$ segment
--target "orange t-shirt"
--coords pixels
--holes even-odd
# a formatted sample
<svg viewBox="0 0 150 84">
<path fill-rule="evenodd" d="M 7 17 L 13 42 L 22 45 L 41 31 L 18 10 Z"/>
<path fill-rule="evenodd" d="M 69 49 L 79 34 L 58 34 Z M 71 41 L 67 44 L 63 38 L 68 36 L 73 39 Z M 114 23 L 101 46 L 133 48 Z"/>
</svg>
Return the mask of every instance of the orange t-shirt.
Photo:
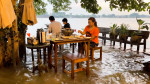
<svg viewBox="0 0 150 84">
<path fill-rule="evenodd" d="M 99 30 L 98 27 L 96 27 L 91 30 L 88 29 L 90 29 L 89 26 L 86 26 L 84 30 L 85 33 L 86 31 L 86 36 L 89 37 L 96 36 L 96 38 L 91 41 L 95 42 L 97 45 L 99 43 L 98 38 L 99 34 Z"/>
</svg>

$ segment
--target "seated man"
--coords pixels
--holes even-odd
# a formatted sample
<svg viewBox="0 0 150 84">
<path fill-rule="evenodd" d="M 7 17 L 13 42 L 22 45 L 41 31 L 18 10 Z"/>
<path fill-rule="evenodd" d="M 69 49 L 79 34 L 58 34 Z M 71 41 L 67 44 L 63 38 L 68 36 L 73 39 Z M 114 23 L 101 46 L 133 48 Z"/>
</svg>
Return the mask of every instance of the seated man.
<svg viewBox="0 0 150 84">
<path fill-rule="evenodd" d="M 62 21 L 64 25 L 64 29 L 70 29 L 71 28 L 69 23 L 68 22 L 67 18 L 64 18 Z"/>
<path fill-rule="evenodd" d="M 52 16 L 50 16 L 49 19 L 51 23 L 50 22 L 48 32 L 53 34 L 54 35 L 59 34 L 61 32 L 62 26 L 60 22 L 55 21 L 55 18 Z"/>
</svg>

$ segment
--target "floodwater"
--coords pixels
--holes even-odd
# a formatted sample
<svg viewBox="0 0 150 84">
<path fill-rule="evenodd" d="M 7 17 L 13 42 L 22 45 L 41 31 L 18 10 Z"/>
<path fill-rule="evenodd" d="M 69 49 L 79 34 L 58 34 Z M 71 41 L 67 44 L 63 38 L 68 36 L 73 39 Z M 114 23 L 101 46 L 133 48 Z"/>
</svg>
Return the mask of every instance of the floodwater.
<svg viewBox="0 0 150 84">
<path fill-rule="evenodd" d="M 27 49 L 27 62 L 22 61 L 19 66 L 15 67 L 17 68 L 9 67 L 0 69 L 0 84 L 150 84 L 150 73 L 143 70 L 144 65 L 141 63 L 145 61 L 150 61 L 150 56 L 143 54 L 142 51 L 143 47 L 141 45 L 140 49 L 140 53 L 138 55 L 135 51 L 136 51 L 136 47 L 134 46 L 132 50 L 134 51 L 129 50 L 130 49 L 130 45 L 127 46 L 127 50 L 125 51 L 124 52 L 122 47 L 122 49 L 119 49 L 119 43 L 116 43 L 116 45 L 114 48 L 111 46 L 110 45 L 110 41 L 107 41 L 107 45 L 105 46 L 103 46 L 103 57 L 102 61 L 96 61 L 95 63 L 91 63 L 90 61 L 90 76 L 88 77 L 86 77 L 85 72 L 81 72 L 75 73 L 75 78 L 76 79 L 72 80 L 69 74 L 62 73 L 62 63 L 61 59 L 59 59 L 58 64 L 58 72 L 56 73 L 55 74 L 54 69 L 49 69 L 48 73 L 44 71 L 40 74 L 39 75 L 38 70 L 33 73 L 32 72 L 32 61 L 31 54 L 30 50 Z M 64 50 L 60 51 L 58 51 L 58 56 L 61 57 L 61 55 L 67 52 L 71 52 L 71 49 L 69 44 L 67 45 L 65 45 Z M 149 42 L 150 44 L 150 38 L 148 41 L 147 52 L 150 52 L 150 47 Z M 95 51 L 95 58 L 98 58 L 99 56 L 99 51 Z M 35 51 L 34 53 L 35 59 L 35 64 L 37 64 L 37 56 Z M 67 64 L 67 68 L 69 71 L 70 67 L 70 65 L 68 62 Z M 27 29 L 29 30 L 27 31 L 30 32 L 30 34 L 32 29 Z M 100 38 L 100 45 L 102 45 L 101 42 L 102 42 Z M 35 29 L 33 33 L 32 36 L 36 31 Z M 33 30 L 34 28 L 34 26 L 32 26 Z M 77 48 L 76 46 L 76 50 L 77 52 Z M 85 66 L 84 62 L 83 65 L 84 66 Z M 29 27 L 30 28 L 31 28 L 31 26 Z"/>
<path fill-rule="evenodd" d="M 30 53 L 27 53 L 27 61 L 25 64 L 23 63 L 15 69 L 12 67 L 4 68 L 0 69 L 0 84 L 150 84 L 150 78 L 149 80 L 150 74 L 150 73 L 143 71 L 143 66 L 144 65 L 139 62 L 149 58 L 149 56 L 147 56 L 141 53 L 140 54 L 136 54 L 136 52 L 132 52 L 129 50 L 125 51 L 119 50 L 116 46 L 115 50 L 113 47 L 107 46 L 103 46 L 103 60 L 101 61 L 97 61 L 94 63 L 90 63 L 90 76 L 88 77 L 86 77 L 85 72 L 81 72 L 75 73 L 75 78 L 76 79 L 72 80 L 69 74 L 62 73 L 62 62 L 60 59 L 58 62 L 58 71 L 57 75 L 54 71 L 54 69 L 52 69 L 47 72 L 43 71 L 40 75 L 38 72 L 38 70 L 33 73 L 32 72 L 32 62 Z M 61 57 L 61 54 L 69 51 L 70 53 L 71 51 L 70 46 L 66 44 L 65 49 L 63 52 L 58 52 L 59 57 Z M 95 51 L 95 57 L 96 59 L 99 55 L 99 51 Z M 35 57 L 36 60 L 37 58 L 36 53 L 34 53 Z M 70 67 L 70 65 L 68 62 L 67 66 Z M 71 68 L 66 68 L 69 69 Z"/>
</svg>

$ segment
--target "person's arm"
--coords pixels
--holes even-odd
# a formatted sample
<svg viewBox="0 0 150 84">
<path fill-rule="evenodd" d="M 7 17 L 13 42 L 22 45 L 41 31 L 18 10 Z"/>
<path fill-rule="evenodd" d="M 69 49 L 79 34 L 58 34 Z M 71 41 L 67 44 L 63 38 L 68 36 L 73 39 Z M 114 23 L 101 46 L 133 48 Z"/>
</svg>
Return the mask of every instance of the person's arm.
<svg viewBox="0 0 150 84">
<path fill-rule="evenodd" d="M 78 33 L 82 33 L 80 34 L 84 35 L 87 33 L 85 31 L 78 30 Z"/>
<path fill-rule="evenodd" d="M 51 33 L 52 32 L 52 28 L 50 23 L 48 30 L 48 33 Z"/>
<path fill-rule="evenodd" d="M 87 27 L 85 27 L 84 31 L 78 30 L 78 33 L 82 33 L 80 34 L 85 35 L 87 31 Z"/>
</svg>

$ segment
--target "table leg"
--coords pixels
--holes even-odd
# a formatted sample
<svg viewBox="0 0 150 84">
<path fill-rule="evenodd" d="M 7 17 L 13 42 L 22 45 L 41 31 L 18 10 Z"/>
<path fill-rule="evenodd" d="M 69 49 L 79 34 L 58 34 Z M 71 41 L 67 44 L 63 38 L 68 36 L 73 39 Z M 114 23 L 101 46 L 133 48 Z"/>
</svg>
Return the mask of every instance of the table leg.
<svg viewBox="0 0 150 84">
<path fill-rule="evenodd" d="M 75 44 L 73 42 L 72 46 L 73 50 L 72 48 L 72 53 L 74 53 L 75 49 L 74 51 L 74 46 Z"/>
<path fill-rule="evenodd" d="M 86 75 L 89 76 L 89 55 L 90 45 L 90 41 L 88 41 L 87 52 L 87 58 L 88 56 L 87 64 Z"/>
<path fill-rule="evenodd" d="M 57 44 L 54 44 L 55 50 L 55 73 L 57 73 Z"/>
<path fill-rule="evenodd" d="M 34 62 L 34 58 L 33 49 L 31 49 L 32 57 L 33 69 L 33 74 L 35 70 Z"/>
<path fill-rule="evenodd" d="M 25 50 L 25 61 L 24 59 L 25 63 L 27 61 L 26 58 L 26 47 Z"/>
<path fill-rule="evenodd" d="M 40 58 L 41 59 L 42 59 L 41 54 L 41 49 L 39 49 L 39 52 L 40 56 L 39 54 Z"/>
<path fill-rule="evenodd" d="M 49 49 L 48 47 L 49 57 L 49 66 L 51 70 L 52 67 L 52 45 L 51 43 Z"/>
<path fill-rule="evenodd" d="M 38 62 L 37 60 L 38 64 L 40 60 L 40 51 L 41 50 L 37 49 L 37 54 Z"/>
<path fill-rule="evenodd" d="M 46 48 L 43 48 L 43 52 L 44 60 L 43 59 L 45 65 L 46 61 Z"/>
</svg>

